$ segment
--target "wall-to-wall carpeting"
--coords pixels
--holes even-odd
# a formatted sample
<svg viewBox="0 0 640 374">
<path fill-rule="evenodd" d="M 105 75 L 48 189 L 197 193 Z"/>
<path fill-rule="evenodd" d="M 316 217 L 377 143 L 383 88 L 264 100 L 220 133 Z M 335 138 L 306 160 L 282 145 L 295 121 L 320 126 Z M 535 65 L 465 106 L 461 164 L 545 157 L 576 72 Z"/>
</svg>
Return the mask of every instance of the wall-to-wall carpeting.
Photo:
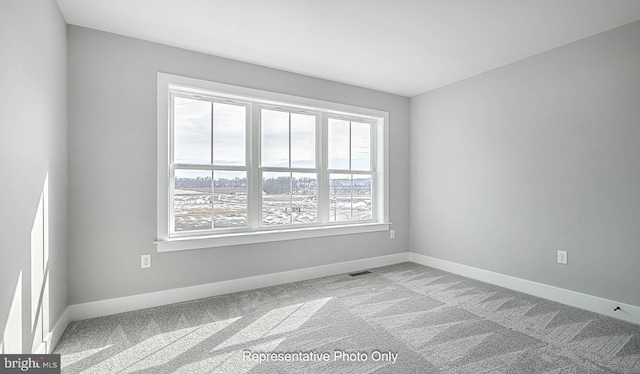
<svg viewBox="0 0 640 374">
<path fill-rule="evenodd" d="M 640 373 L 640 326 L 623 322 L 596 314 L 412 263 L 405 263 L 375 269 L 369 274 L 358 276 L 340 275 L 237 293 L 72 323 L 54 351 L 62 355 L 63 372 L 209 373 L 281 373 L 285 372 L 354 373 L 382 372 L 397 373 Z M 283 353 L 269 360 L 260 362 L 260 353 Z M 298 354 L 298 362 L 287 361 L 287 353 Z"/>
</svg>

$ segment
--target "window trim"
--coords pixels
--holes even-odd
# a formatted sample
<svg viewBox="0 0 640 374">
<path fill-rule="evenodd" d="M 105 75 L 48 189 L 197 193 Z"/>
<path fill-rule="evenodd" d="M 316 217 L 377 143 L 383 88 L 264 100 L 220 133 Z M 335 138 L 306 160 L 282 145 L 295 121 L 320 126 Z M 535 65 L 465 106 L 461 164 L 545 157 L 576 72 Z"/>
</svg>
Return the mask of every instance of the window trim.
<svg viewBox="0 0 640 374">
<path fill-rule="evenodd" d="M 242 87 L 158 72 L 157 77 L 157 236 L 155 242 L 158 252 L 236 245 L 337 235 L 362 233 L 388 230 L 390 225 L 389 218 L 389 113 L 384 111 Z M 372 154 L 372 177 L 377 178 L 374 184 L 381 187 L 383 191 L 379 193 L 372 192 L 372 197 L 375 201 L 372 221 L 329 222 L 320 226 L 295 225 L 255 228 L 248 231 L 221 232 L 210 235 L 170 236 L 170 208 L 168 203 L 172 184 L 170 178 L 170 138 L 168 122 L 172 111 L 170 86 L 197 95 L 221 97 L 244 103 L 248 100 L 257 103 L 249 113 L 250 118 L 259 114 L 260 107 L 274 105 L 296 110 L 325 112 L 332 117 L 353 118 L 354 115 L 372 120 L 376 126 L 372 134 L 376 154 Z M 248 125 L 247 132 L 247 157 L 245 166 L 249 165 L 250 160 L 259 156 L 259 131 Z M 327 115 L 321 115 L 321 128 L 320 135 L 316 140 L 316 147 L 327 142 Z M 323 159 L 316 161 L 318 173 L 330 174 L 331 170 L 323 170 L 327 155 L 319 147 L 316 151 Z M 261 171 L 259 164 L 247 169 L 247 177 L 256 177 Z M 250 199 L 248 210 L 257 208 L 257 199 Z M 327 197 L 319 192 L 318 199 Z"/>
</svg>

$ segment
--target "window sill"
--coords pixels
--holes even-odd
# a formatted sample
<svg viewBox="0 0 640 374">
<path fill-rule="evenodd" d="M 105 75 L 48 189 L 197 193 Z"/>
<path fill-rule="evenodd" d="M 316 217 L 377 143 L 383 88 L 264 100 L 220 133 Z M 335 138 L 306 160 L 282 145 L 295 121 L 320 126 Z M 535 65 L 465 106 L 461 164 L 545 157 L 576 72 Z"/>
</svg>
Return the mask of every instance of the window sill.
<svg viewBox="0 0 640 374">
<path fill-rule="evenodd" d="M 217 247 L 259 243 L 312 238 L 339 235 L 355 234 L 384 231 L 388 231 L 391 223 L 369 223 L 365 224 L 336 225 L 320 227 L 292 228 L 288 229 L 224 234 L 202 237 L 177 238 L 155 241 L 156 247 L 158 252 L 166 252 Z"/>
</svg>

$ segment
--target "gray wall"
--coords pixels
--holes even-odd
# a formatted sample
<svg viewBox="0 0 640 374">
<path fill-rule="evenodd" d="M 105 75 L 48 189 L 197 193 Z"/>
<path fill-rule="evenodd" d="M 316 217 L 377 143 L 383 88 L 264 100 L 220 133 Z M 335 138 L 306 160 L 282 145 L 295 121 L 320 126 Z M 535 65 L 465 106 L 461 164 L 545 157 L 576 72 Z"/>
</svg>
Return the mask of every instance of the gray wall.
<svg viewBox="0 0 640 374">
<path fill-rule="evenodd" d="M 413 252 L 640 306 L 640 270 L 640 29 L 640 21 L 613 30 L 415 97 L 411 99 L 411 207 L 410 216 L 411 248 Z M 569 251 L 569 266 L 555 264 L 557 249 Z"/>
<path fill-rule="evenodd" d="M 3 176 L 0 192 L 0 339 L 9 334 L 3 343 L 6 352 L 31 352 L 34 332 L 31 327 L 31 293 L 39 293 L 44 287 L 40 279 L 44 267 L 33 266 L 39 271 L 31 272 L 32 262 L 43 261 L 45 242 L 49 249 L 48 267 L 50 303 L 48 308 L 51 324 L 57 320 L 67 305 L 66 253 L 67 239 L 67 69 L 66 25 L 54 1 L 2 0 L 0 4 L 0 114 L 0 168 Z M 43 229 L 44 213 L 38 215 L 37 210 L 47 174 L 48 178 L 48 236 Z M 21 316 L 22 324 L 18 323 L 8 326 L 7 321 L 10 309 Z M 15 287 L 22 273 L 22 287 Z M 22 348 L 15 348 L 15 343 L 20 340 Z M 40 311 L 47 306 L 38 301 Z M 14 295 L 19 295 L 14 303 Z"/>
<path fill-rule="evenodd" d="M 70 236 L 70 304 L 79 303 L 277 272 L 408 251 L 408 157 L 409 99 L 392 95 L 215 57 L 69 25 L 68 30 L 69 56 L 69 150 Z M 153 243 L 156 230 L 156 76 L 158 71 L 247 87 L 390 111 L 391 217 L 397 238 L 391 241 L 385 232 L 165 253 L 156 253 Z M 139 269 L 139 255 L 152 252 L 152 269 Z"/>
</svg>

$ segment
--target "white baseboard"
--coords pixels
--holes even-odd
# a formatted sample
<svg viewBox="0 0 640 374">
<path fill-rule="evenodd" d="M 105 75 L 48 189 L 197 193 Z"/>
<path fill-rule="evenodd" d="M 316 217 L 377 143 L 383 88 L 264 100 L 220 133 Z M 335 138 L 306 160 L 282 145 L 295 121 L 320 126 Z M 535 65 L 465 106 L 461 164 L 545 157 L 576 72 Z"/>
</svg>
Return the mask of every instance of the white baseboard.
<svg viewBox="0 0 640 374">
<path fill-rule="evenodd" d="M 37 349 L 31 353 L 38 354 L 50 354 L 53 350 L 67 327 L 70 321 L 69 308 L 67 307 L 61 316 L 56 322 L 51 330 L 44 339 L 43 343 L 39 345 Z"/>
<path fill-rule="evenodd" d="M 416 253 L 409 253 L 410 261 L 420 264 L 506 288 L 593 312 L 636 324 L 640 324 L 640 307 L 594 296 L 548 285 L 510 276 L 481 269 Z M 622 310 L 614 311 L 614 307 L 620 307 Z"/>
<path fill-rule="evenodd" d="M 320 266 L 275 273 L 194 286 L 123 297 L 73 305 L 69 306 L 69 320 L 75 321 L 148 308 L 236 292 L 328 276 L 405 262 L 409 261 L 410 255 L 408 251 L 403 253 L 369 258 Z"/>
<path fill-rule="evenodd" d="M 71 321 L 71 317 L 69 307 L 67 307 L 50 332 L 45 339 L 45 341 L 47 344 L 47 352 L 51 353 L 55 347 L 62 336 L 68 325 Z"/>
<path fill-rule="evenodd" d="M 427 256 L 415 253 L 404 252 L 398 254 L 369 258 L 320 266 L 262 275 L 194 286 L 72 305 L 67 308 L 46 340 L 47 345 L 45 349 L 50 352 L 55 346 L 69 322 L 126 312 L 219 295 L 311 279 L 395 264 L 410 261 L 528 294 L 601 314 L 640 325 L 640 307 L 531 281 Z M 615 306 L 619 306 L 622 310 L 614 312 Z"/>
</svg>

